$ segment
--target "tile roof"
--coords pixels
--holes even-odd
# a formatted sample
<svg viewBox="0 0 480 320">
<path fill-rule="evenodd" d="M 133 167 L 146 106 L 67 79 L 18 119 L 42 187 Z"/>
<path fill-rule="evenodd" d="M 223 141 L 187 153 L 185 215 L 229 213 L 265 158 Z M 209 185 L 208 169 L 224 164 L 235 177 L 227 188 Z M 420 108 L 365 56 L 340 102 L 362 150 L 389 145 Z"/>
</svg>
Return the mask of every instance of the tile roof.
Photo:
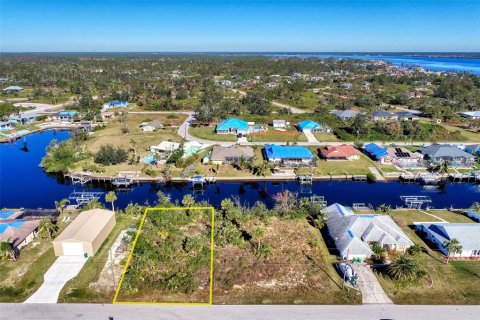
<svg viewBox="0 0 480 320">
<path fill-rule="evenodd" d="M 350 145 L 340 145 L 338 146 L 330 146 L 319 148 L 319 150 L 323 157 L 328 158 L 345 158 L 349 157 L 353 155 L 360 155 L 360 152 L 352 146 Z"/>
</svg>

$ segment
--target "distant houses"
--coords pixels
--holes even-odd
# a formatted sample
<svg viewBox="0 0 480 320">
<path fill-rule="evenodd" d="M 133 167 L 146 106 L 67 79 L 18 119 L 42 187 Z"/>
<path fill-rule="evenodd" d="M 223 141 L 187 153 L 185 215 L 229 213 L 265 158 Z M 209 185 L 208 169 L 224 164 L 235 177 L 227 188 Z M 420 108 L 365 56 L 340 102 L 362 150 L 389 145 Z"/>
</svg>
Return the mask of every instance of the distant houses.
<svg viewBox="0 0 480 320">
<path fill-rule="evenodd" d="M 214 146 L 210 154 L 204 158 L 203 163 L 209 163 L 222 165 L 225 164 L 237 164 L 242 158 L 246 160 L 251 160 L 254 156 L 254 151 L 252 147 L 246 146 L 239 146 Z"/>
<path fill-rule="evenodd" d="M 416 228 L 422 235 L 435 244 L 442 253 L 448 257 L 449 253 L 446 247 L 446 244 L 453 239 L 457 239 L 462 247 L 461 253 L 450 253 L 450 257 L 469 258 L 473 258 L 480 259 L 480 223 L 445 223 L 440 222 L 436 223 L 420 223 L 416 225 Z"/>
<path fill-rule="evenodd" d="M 411 112 L 405 111 L 407 112 L 397 112 L 396 115 L 398 120 L 404 120 L 411 121 L 418 120 L 419 118 L 419 116 Z"/>
<path fill-rule="evenodd" d="M 299 146 L 284 146 L 273 144 L 268 144 L 270 145 L 265 145 L 264 152 L 265 157 L 269 162 L 283 166 L 289 167 L 310 166 L 315 165 L 315 158 L 311 151 L 308 148 Z"/>
<path fill-rule="evenodd" d="M 346 89 L 350 89 L 352 88 L 352 84 L 350 83 L 344 83 L 340 85 L 341 88 Z"/>
<path fill-rule="evenodd" d="M 8 121 L 0 121 L 0 132 L 7 131 L 11 130 L 14 127 L 12 123 Z"/>
<path fill-rule="evenodd" d="M 272 122 L 272 127 L 275 128 L 286 128 L 289 124 L 290 123 L 285 120 L 277 119 L 274 119 Z"/>
<path fill-rule="evenodd" d="M 475 157 L 471 154 L 464 151 L 454 146 L 449 145 L 445 144 L 437 144 L 423 148 L 421 152 L 431 163 L 438 164 L 447 161 L 450 166 L 457 167 L 471 167 L 475 161 Z"/>
<path fill-rule="evenodd" d="M 344 144 L 345 145 L 333 146 L 328 146 L 319 148 L 319 152 L 322 157 L 327 160 L 356 160 L 360 158 L 360 152 L 352 146 Z"/>
<path fill-rule="evenodd" d="M 19 93 L 23 91 L 24 89 L 22 87 L 18 86 L 10 86 L 6 88 L 5 88 L 2 90 L 4 94 L 17 93 Z"/>
<path fill-rule="evenodd" d="M 235 118 L 228 118 L 230 119 L 221 120 L 217 125 L 215 131 L 218 134 L 247 134 L 249 129 L 249 125 L 248 122 Z"/>
<path fill-rule="evenodd" d="M 306 120 L 299 122 L 297 125 L 298 130 L 302 132 L 320 133 L 321 132 L 331 132 L 331 129 L 323 126 L 316 122 L 312 120 Z"/>
<path fill-rule="evenodd" d="M 56 120 L 68 122 L 73 122 L 74 118 L 74 117 L 78 115 L 78 112 L 74 111 L 61 111 L 59 112 L 51 115 L 48 117 L 52 120 Z"/>
<path fill-rule="evenodd" d="M 480 110 L 475 111 L 461 112 L 460 115 L 461 116 L 468 119 L 473 120 L 480 119 Z"/>
<path fill-rule="evenodd" d="M 153 121 L 142 123 L 140 124 L 140 128 L 145 132 L 152 132 L 156 130 L 160 129 L 164 127 L 163 123 L 159 120 L 151 120 Z"/>
<path fill-rule="evenodd" d="M 359 259 L 364 260 L 371 257 L 374 253 L 372 248 L 376 243 L 388 251 L 404 252 L 414 244 L 408 237 L 397 225 L 390 216 L 386 215 L 370 214 L 356 214 L 351 210 L 337 203 L 323 209 L 327 217 L 326 222 L 329 234 L 334 241 L 340 257 L 347 259 Z"/>
<path fill-rule="evenodd" d="M 360 111 L 352 109 L 348 109 L 350 110 L 338 110 L 331 112 L 338 118 L 344 121 L 354 119 L 359 113 L 360 115 Z"/>
<path fill-rule="evenodd" d="M 129 104 L 127 101 L 117 100 L 112 100 L 103 104 L 103 106 L 102 111 L 106 110 L 110 108 L 125 108 L 129 106 Z"/>
<path fill-rule="evenodd" d="M 394 120 L 398 119 L 398 116 L 396 114 L 383 110 L 380 110 L 372 112 L 371 116 L 373 121 L 385 121 Z"/>
</svg>

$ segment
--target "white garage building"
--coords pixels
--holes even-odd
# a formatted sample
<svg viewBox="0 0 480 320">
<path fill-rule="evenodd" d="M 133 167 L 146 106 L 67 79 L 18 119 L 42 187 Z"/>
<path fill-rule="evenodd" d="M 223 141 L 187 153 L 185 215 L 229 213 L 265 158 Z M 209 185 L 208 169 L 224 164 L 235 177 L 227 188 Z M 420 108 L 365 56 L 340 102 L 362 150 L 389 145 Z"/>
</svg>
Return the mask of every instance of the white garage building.
<svg viewBox="0 0 480 320">
<path fill-rule="evenodd" d="M 86 254 L 91 257 L 95 254 L 116 224 L 115 213 L 112 211 L 100 209 L 93 209 L 80 213 L 78 216 L 53 242 L 54 251 L 56 256 L 81 256 Z"/>
</svg>

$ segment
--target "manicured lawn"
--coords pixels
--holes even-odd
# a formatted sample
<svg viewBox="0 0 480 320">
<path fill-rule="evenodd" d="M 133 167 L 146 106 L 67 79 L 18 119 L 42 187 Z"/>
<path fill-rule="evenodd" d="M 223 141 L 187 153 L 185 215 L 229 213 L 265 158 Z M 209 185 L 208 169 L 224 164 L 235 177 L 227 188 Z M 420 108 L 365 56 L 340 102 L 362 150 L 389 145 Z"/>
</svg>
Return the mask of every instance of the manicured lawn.
<svg viewBox="0 0 480 320">
<path fill-rule="evenodd" d="M 288 132 L 295 132 L 293 133 L 283 133 L 274 129 L 275 128 L 268 126 L 268 133 L 260 134 L 250 134 L 248 137 L 249 141 L 256 142 L 293 142 L 291 143 L 300 142 L 305 142 L 308 140 L 303 133 L 299 132 L 293 127 L 287 128 Z"/>
<path fill-rule="evenodd" d="M 37 290 L 43 282 L 43 275 L 53 263 L 56 259 L 51 242 L 52 241 L 37 238 L 21 250 L 21 254 L 18 261 L 0 261 L 0 302 L 22 302 Z"/>
<path fill-rule="evenodd" d="M 126 229 L 130 226 L 135 225 L 138 220 L 129 216 L 123 215 L 117 215 L 117 221 L 116 225 L 96 254 L 92 257 L 90 257 L 83 268 L 77 276 L 66 284 L 60 294 L 58 302 L 79 302 L 102 303 L 111 303 L 116 287 L 114 287 L 112 283 L 109 287 L 102 290 L 94 290 L 88 285 L 98 280 L 100 274 L 105 265 L 108 260 L 108 252 L 122 230 Z M 115 279 L 116 283 L 118 283 L 119 279 Z"/>
<path fill-rule="evenodd" d="M 202 126 L 200 127 L 190 127 L 189 130 L 189 134 L 190 134 L 201 139 L 220 141 L 237 141 L 237 137 L 235 135 L 225 134 L 216 134 L 215 131 L 215 127 L 210 127 Z"/>
<path fill-rule="evenodd" d="M 316 133 L 315 136 L 318 141 L 322 142 L 323 141 L 328 142 L 341 141 L 332 133 L 328 133 L 324 132 L 326 133 Z"/>
<path fill-rule="evenodd" d="M 309 148 L 312 152 L 317 158 L 317 166 L 313 168 L 314 175 L 329 175 L 330 173 L 333 175 L 342 175 L 347 174 L 352 175 L 364 175 L 371 171 L 367 168 L 376 166 L 370 159 L 363 155 L 360 156 L 360 159 L 351 161 L 327 161 L 318 157 L 318 148 Z M 298 171 L 304 173 L 311 173 L 313 169 L 309 168 L 303 168 Z"/>
</svg>

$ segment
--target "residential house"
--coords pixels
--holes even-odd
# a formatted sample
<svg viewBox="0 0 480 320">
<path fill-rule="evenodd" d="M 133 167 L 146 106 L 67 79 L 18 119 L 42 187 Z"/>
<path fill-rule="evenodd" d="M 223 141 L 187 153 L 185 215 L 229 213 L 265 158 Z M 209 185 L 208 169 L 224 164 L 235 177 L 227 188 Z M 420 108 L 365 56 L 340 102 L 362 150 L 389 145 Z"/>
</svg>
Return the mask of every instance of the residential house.
<svg viewBox="0 0 480 320">
<path fill-rule="evenodd" d="M 265 87 L 270 89 L 272 88 L 276 88 L 280 85 L 278 83 L 274 82 L 269 82 L 264 85 Z"/>
<path fill-rule="evenodd" d="M 310 76 L 310 81 L 315 82 L 320 82 L 324 80 L 324 78 L 320 76 L 312 76 L 311 78 Z"/>
<path fill-rule="evenodd" d="M 418 120 L 419 118 L 417 115 L 411 112 L 406 111 L 404 112 L 398 112 L 395 114 L 397 119 L 402 120 L 406 120 L 411 121 Z"/>
<path fill-rule="evenodd" d="M 125 108 L 129 106 L 129 103 L 126 101 L 116 100 L 112 100 L 107 102 L 103 105 L 102 111 L 106 110 L 110 108 Z"/>
<path fill-rule="evenodd" d="M 189 141 L 185 143 L 184 143 L 183 147 L 184 151 L 183 157 L 186 158 L 195 154 L 197 154 L 201 152 L 201 150 L 202 150 L 208 146 L 204 144 L 196 141 Z"/>
<path fill-rule="evenodd" d="M 217 125 L 215 131 L 218 134 L 247 134 L 249 130 L 249 126 L 248 122 L 235 118 L 228 118 L 230 119 L 221 120 Z"/>
<path fill-rule="evenodd" d="M 459 253 L 452 253 L 450 257 L 467 258 L 475 258 L 480 259 L 480 223 L 457 223 L 439 222 L 437 223 L 419 223 L 415 225 L 416 229 L 422 233 L 429 241 L 433 242 L 444 255 L 449 255 L 448 251 L 446 248 L 445 244 L 453 239 L 457 239 L 462 247 L 462 251 Z"/>
<path fill-rule="evenodd" d="M 424 167 L 424 162 L 423 157 L 420 153 L 413 152 L 403 147 L 389 147 L 387 149 L 388 157 L 386 157 L 386 161 L 390 162 L 400 168 L 417 168 Z"/>
<path fill-rule="evenodd" d="M 480 119 L 480 110 L 476 110 L 478 111 L 473 111 L 461 112 L 460 115 L 461 116 L 468 119 L 473 120 Z"/>
<path fill-rule="evenodd" d="M 36 118 L 40 116 L 39 115 L 34 113 L 28 112 L 30 113 L 22 113 L 18 115 L 12 115 L 8 118 L 9 122 L 13 123 L 14 124 L 30 124 L 36 121 Z"/>
<path fill-rule="evenodd" d="M 148 132 L 152 132 L 156 130 L 160 129 L 164 127 L 163 123 L 159 120 L 158 121 L 157 119 L 152 121 L 140 124 L 140 127 L 143 131 Z"/>
<path fill-rule="evenodd" d="M 13 129 L 14 125 L 10 122 L 0 121 L 0 132 L 5 131 L 9 131 L 9 130 Z"/>
<path fill-rule="evenodd" d="M 111 112 L 102 112 L 101 115 L 102 120 L 111 119 L 113 119 L 115 117 L 115 113 L 110 111 Z"/>
<path fill-rule="evenodd" d="M 8 241 L 12 245 L 13 249 L 17 251 L 32 241 L 36 236 L 39 224 L 39 220 L 8 219 L 0 219 L 0 242 Z"/>
<path fill-rule="evenodd" d="M 74 118 L 78 113 L 79 112 L 74 111 L 61 111 L 59 112 L 51 115 L 48 117 L 52 120 L 56 120 L 68 122 L 73 122 Z"/>
<path fill-rule="evenodd" d="M 353 109 L 348 109 L 350 110 L 337 110 L 332 112 L 333 114 L 339 118 L 339 119 L 344 121 L 353 119 L 361 112 Z"/>
<path fill-rule="evenodd" d="M 352 88 L 352 84 L 350 83 L 344 83 L 340 85 L 341 88 L 346 89 L 350 89 Z"/>
<path fill-rule="evenodd" d="M 389 162 L 389 155 L 386 148 L 383 148 L 374 143 L 369 143 L 364 146 L 363 149 L 366 154 L 370 156 L 373 160 L 378 161 L 382 163 Z"/>
<path fill-rule="evenodd" d="M 333 146 L 328 146 L 319 148 L 319 152 L 322 157 L 327 160 L 358 160 L 360 157 L 360 152 L 355 148 L 353 146 L 344 144 L 345 145 Z"/>
<path fill-rule="evenodd" d="M 290 123 L 285 120 L 277 119 L 276 119 L 272 121 L 272 124 L 273 128 L 286 128 L 289 124 Z"/>
<path fill-rule="evenodd" d="M 264 150 L 264 154 L 266 159 L 270 162 L 281 165 L 289 167 L 307 166 L 311 166 L 315 164 L 315 158 L 311 151 L 308 148 L 299 146 L 284 146 L 273 144 L 266 144 Z"/>
<path fill-rule="evenodd" d="M 159 145 L 155 146 L 151 146 L 150 149 L 151 152 L 158 152 L 162 153 L 167 152 L 171 152 L 179 148 L 180 147 L 180 143 L 168 141 L 162 141 Z"/>
<path fill-rule="evenodd" d="M 427 157 L 430 162 L 437 164 L 447 161 L 450 166 L 457 167 L 471 167 L 475 161 L 475 157 L 471 154 L 464 151 L 454 146 L 449 145 L 445 144 L 436 144 L 424 148 L 421 151 L 422 154 Z"/>
<path fill-rule="evenodd" d="M 237 164 L 240 159 L 243 158 L 246 160 L 251 160 L 254 156 L 254 151 L 252 147 L 246 146 L 241 146 L 235 145 L 233 146 L 214 146 L 211 152 L 206 157 L 203 161 L 205 163 L 220 164 L 218 165 L 227 164 Z"/>
<path fill-rule="evenodd" d="M 373 122 L 374 121 L 384 121 L 395 120 L 398 118 L 396 114 L 388 112 L 384 110 L 378 110 L 380 111 L 375 111 L 371 114 Z"/>
<path fill-rule="evenodd" d="M 24 89 L 22 87 L 16 86 L 10 86 L 8 87 L 3 89 L 3 93 L 5 94 L 14 93 L 19 93 L 23 91 Z"/>
<path fill-rule="evenodd" d="M 374 253 L 372 249 L 373 244 L 377 243 L 383 247 L 388 251 L 396 250 L 398 252 L 404 252 L 414 244 L 408 237 L 397 225 L 390 216 L 386 215 L 370 214 L 355 214 L 352 210 L 336 203 L 324 209 L 327 218 L 326 223 L 329 234 L 334 241 L 340 257 L 350 260 L 353 259 L 359 259 L 364 260 L 371 257 Z"/>
<path fill-rule="evenodd" d="M 476 144 L 472 145 L 469 145 L 465 146 L 465 152 L 469 153 L 473 155 L 480 156 L 480 144 Z"/>
<path fill-rule="evenodd" d="M 306 120 L 299 122 L 297 125 L 299 131 L 304 132 L 310 132 L 314 133 L 321 132 L 331 132 L 331 129 L 323 126 L 316 122 L 311 120 Z"/>
<path fill-rule="evenodd" d="M 480 213 L 479 211 L 475 211 L 473 208 L 469 208 L 467 212 L 467 216 L 478 222 L 480 222 Z"/>
</svg>

